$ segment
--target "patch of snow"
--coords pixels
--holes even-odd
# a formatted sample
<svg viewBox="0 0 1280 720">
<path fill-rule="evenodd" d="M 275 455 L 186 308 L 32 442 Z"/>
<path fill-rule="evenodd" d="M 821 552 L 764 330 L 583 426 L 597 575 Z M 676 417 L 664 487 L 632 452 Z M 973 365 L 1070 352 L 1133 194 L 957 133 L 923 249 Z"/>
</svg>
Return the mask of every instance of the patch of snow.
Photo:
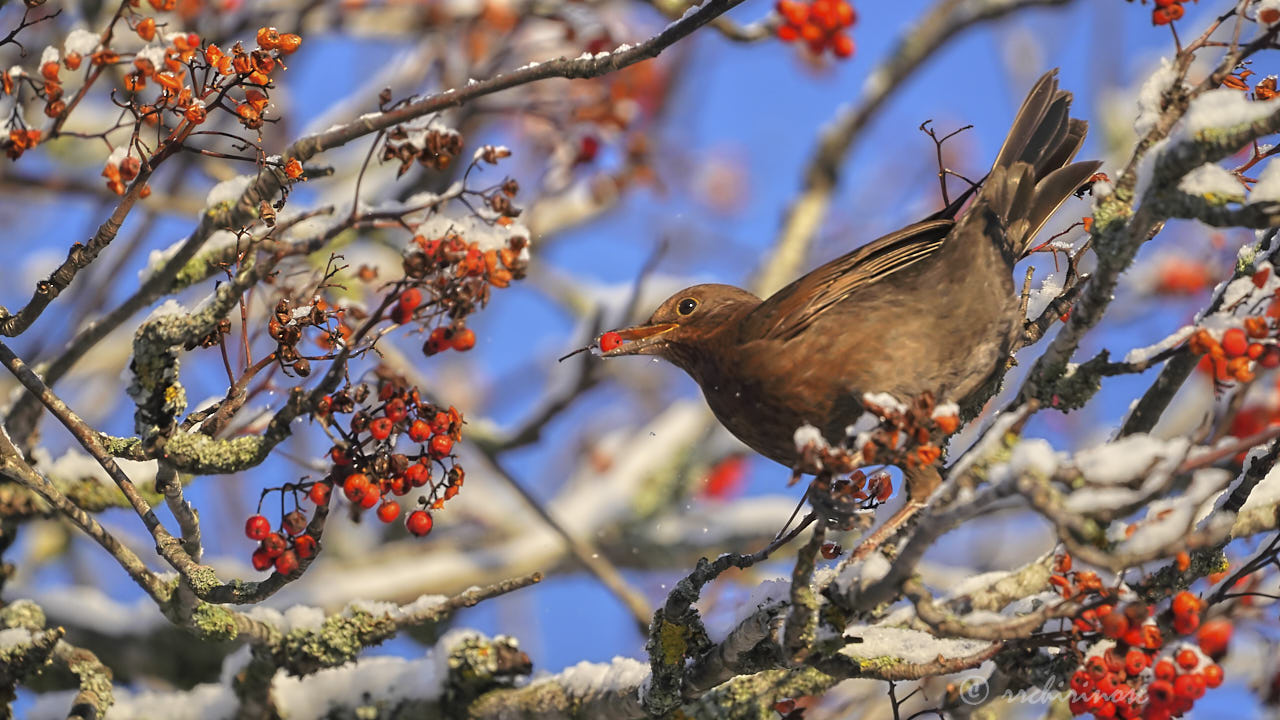
<svg viewBox="0 0 1280 720">
<path fill-rule="evenodd" d="M 1135 364 L 1147 362 L 1152 357 L 1181 344 L 1194 333 L 1197 328 L 1193 325 L 1187 325 L 1157 343 L 1143 348 L 1137 348 L 1128 352 L 1124 359 L 1124 363 Z"/>
<path fill-rule="evenodd" d="M 1179 181 L 1178 189 L 1184 193 L 1208 199 L 1212 202 L 1243 202 L 1246 188 L 1235 174 L 1215 163 L 1207 163 L 1190 171 Z"/>
<path fill-rule="evenodd" d="M 819 429 L 813 425 L 805 424 L 796 429 L 793 435 L 793 439 L 797 452 L 802 452 L 811 445 L 817 448 L 827 448 L 828 444 Z"/>
<path fill-rule="evenodd" d="M 257 178 L 256 174 L 244 174 L 216 184 L 210 189 L 205 202 L 205 207 L 213 207 L 224 203 L 237 201 Z"/>
<path fill-rule="evenodd" d="M 58 49 L 52 46 L 46 46 L 41 54 L 40 63 L 40 67 L 42 67 L 46 64 L 51 62 L 56 63 L 60 61 L 60 55 Z"/>
<path fill-rule="evenodd" d="M 1280 163 L 1273 160 L 1267 164 L 1258 176 L 1258 180 L 1249 194 L 1248 202 L 1252 203 L 1273 202 L 1280 202 Z"/>
<path fill-rule="evenodd" d="M 1138 114 L 1134 121 L 1134 129 L 1139 137 L 1144 136 L 1154 128 L 1162 112 L 1163 96 L 1177 81 L 1177 73 L 1172 63 L 1167 58 L 1162 58 L 1160 67 L 1148 77 L 1139 91 L 1137 100 Z"/>
<path fill-rule="evenodd" d="M 921 664 L 935 662 L 940 656 L 948 659 L 972 655 L 990 647 L 991 643 L 983 640 L 956 638 L 939 638 L 922 631 L 905 628 L 874 626 L 848 626 L 845 630 L 846 635 L 861 638 L 862 642 L 848 644 L 839 652 L 850 657 L 869 659 L 886 657 L 906 662 Z"/>
<path fill-rule="evenodd" d="M 875 393 L 865 393 L 863 396 L 864 403 L 878 406 L 889 412 L 905 412 L 908 407 L 892 395 L 884 392 L 877 392 Z"/>
<path fill-rule="evenodd" d="M 581 697 L 605 691 L 624 691 L 638 687 L 649 677 L 650 669 L 648 664 L 632 658 L 616 656 L 608 663 L 593 663 L 584 661 L 565 669 L 559 676 L 559 683 L 572 696 Z"/>
<path fill-rule="evenodd" d="M 100 42 L 100 38 L 98 34 L 81 28 L 73 30 L 67 35 L 63 43 L 63 48 L 67 54 L 79 54 L 83 56 L 87 56 L 93 53 L 98 47 Z"/>
<path fill-rule="evenodd" d="M 1144 477 L 1157 466 L 1181 462 L 1190 447 L 1190 441 L 1184 438 L 1160 439 L 1144 434 L 1135 434 L 1077 453 L 1075 460 L 1075 465 L 1088 482 L 1099 484 L 1117 484 Z"/>
</svg>

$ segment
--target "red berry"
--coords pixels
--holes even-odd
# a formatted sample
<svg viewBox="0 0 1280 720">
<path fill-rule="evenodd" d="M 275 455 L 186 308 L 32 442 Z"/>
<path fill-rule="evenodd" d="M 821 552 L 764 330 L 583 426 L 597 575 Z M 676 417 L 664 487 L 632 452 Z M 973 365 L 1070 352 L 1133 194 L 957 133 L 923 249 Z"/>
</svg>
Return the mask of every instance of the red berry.
<svg viewBox="0 0 1280 720">
<path fill-rule="evenodd" d="M 835 10 L 838 23 L 842 28 L 852 26 L 857 20 L 857 14 L 851 4 L 845 0 L 839 0 L 835 6 Z"/>
<path fill-rule="evenodd" d="M 1199 663 L 1199 657 L 1197 653 L 1189 648 L 1185 648 L 1177 652 L 1175 659 L 1176 663 L 1185 670 L 1193 670 Z"/>
<path fill-rule="evenodd" d="M 273 563 L 273 559 L 264 548 L 259 547 L 252 553 L 251 560 L 253 568 L 258 571 L 265 571 L 271 567 Z"/>
<path fill-rule="evenodd" d="M 1206 622 L 1200 629 L 1197 637 L 1199 646 L 1204 653 L 1215 660 L 1225 654 L 1232 634 L 1232 627 L 1230 622 L 1224 619 L 1218 618 Z"/>
<path fill-rule="evenodd" d="M 843 548 L 837 543 L 830 542 L 822 544 L 820 551 L 824 558 L 829 560 L 838 557 L 843 553 Z"/>
<path fill-rule="evenodd" d="M 1224 351 L 1228 357 L 1238 357 L 1243 355 L 1247 352 L 1248 340 L 1245 332 L 1242 328 L 1236 327 L 1232 327 L 1224 332 L 1221 344 Z"/>
<path fill-rule="evenodd" d="M 1198 697 L 1195 693 L 1195 683 L 1191 674 L 1187 674 L 1177 677 L 1174 683 L 1174 688 L 1175 696 L 1179 699 L 1194 699 Z"/>
<path fill-rule="evenodd" d="M 1267 345 L 1258 363 L 1264 368 L 1270 369 L 1280 366 L 1280 348 L 1275 345 Z"/>
<path fill-rule="evenodd" d="M 1200 618 L 1198 613 L 1192 613 L 1194 614 L 1175 616 L 1174 621 L 1174 628 L 1175 632 L 1181 635 L 1188 635 L 1196 631 L 1200 624 Z"/>
<path fill-rule="evenodd" d="M 389 523 L 395 520 L 400 514 L 400 505 L 395 501 L 391 500 L 387 500 L 378 507 L 377 514 L 379 519 L 385 523 Z"/>
<path fill-rule="evenodd" d="M 1186 591 L 1180 591 L 1174 598 L 1171 604 L 1172 612 L 1177 616 L 1181 616 L 1199 612 L 1201 608 L 1201 601 L 1194 595 Z"/>
<path fill-rule="evenodd" d="M 1137 675 L 1148 666 L 1150 660 L 1146 653 L 1139 649 L 1133 648 L 1128 651 L 1125 658 L 1125 670 L 1128 675 L 1133 676 Z"/>
<path fill-rule="evenodd" d="M 422 292 L 417 288 L 409 288 L 402 292 L 399 298 L 399 305 L 412 311 L 418 307 L 422 301 Z"/>
<path fill-rule="evenodd" d="M 436 327 L 430 334 L 428 340 L 424 343 L 423 350 L 425 356 L 432 356 L 450 347 L 448 332 L 444 327 Z"/>
<path fill-rule="evenodd" d="M 1174 699 L 1174 688 L 1171 682 L 1165 679 L 1159 679 L 1151 683 L 1148 688 L 1148 695 L 1151 705 L 1157 708 L 1166 707 L 1172 703 Z"/>
<path fill-rule="evenodd" d="M 318 506 L 322 506 L 327 504 L 331 493 L 331 485 L 327 482 L 316 482 L 308 492 L 308 496 L 312 503 Z"/>
<path fill-rule="evenodd" d="M 294 539 L 294 549 L 300 559 L 308 559 L 315 555 L 318 548 L 318 544 L 315 538 L 308 534 L 303 534 Z"/>
<path fill-rule="evenodd" d="M 342 447 L 335 446 L 331 449 L 330 454 L 331 458 L 335 465 L 344 466 L 350 464 L 351 460 L 350 454 Z"/>
<path fill-rule="evenodd" d="M 449 414 L 444 412 L 437 412 L 431 421 L 431 429 L 433 433 L 441 434 L 449 432 L 452 424 L 452 420 Z"/>
<path fill-rule="evenodd" d="M 599 343 L 601 351 L 606 353 L 610 352 L 624 343 L 620 334 L 614 331 L 609 331 L 600 336 Z"/>
<path fill-rule="evenodd" d="M 370 488 L 358 502 L 361 508 L 365 509 L 369 509 L 378 504 L 381 498 L 381 494 L 378 489 L 371 486 Z"/>
<path fill-rule="evenodd" d="M 1224 675 L 1222 668 L 1216 664 L 1209 664 L 1202 671 L 1207 687 L 1212 688 L 1218 687 L 1223 683 Z"/>
<path fill-rule="evenodd" d="M 405 480 L 413 487 L 423 487 L 430 479 L 430 466 L 423 463 L 415 463 L 405 470 L 404 476 Z"/>
<path fill-rule="evenodd" d="M 843 33 L 838 33 L 832 37 L 831 45 L 833 53 L 840 58 L 847 58 L 853 56 L 855 49 L 855 44 L 851 37 Z"/>
<path fill-rule="evenodd" d="M 474 348 L 476 341 L 475 333 L 469 328 L 463 328 L 454 333 L 452 341 L 452 347 L 458 351 L 464 352 Z"/>
<path fill-rule="evenodd" d="M 586 135 L 581 138 L 578 154 L 575 159 L 575 163 L 588 163 L 594 160 L 598 153 L 600 144 L 598 139 L 591 135 Z"/>
<path fill-rule="evenodd" d="M 1175 665 L 1171 661 L 1166 658 L 1162 658 L 1154 665 L 1154 674 L 1157 679 L 1171 682 L 1177 673 Z"/>
<path fill-rule="evenodd" d="M 774 704 L 773 709 L 780 714 L 787 715 L 791 713 L 795 710 L 796 704 L 794 700 L 790 698 L 786 698 L 778 701 Z"/>
<path fill-rule="evenodd" d="M 263 516 L 259 514 L 248 517 L 245 527 L 245 535 L 251 540 L 260 541 L 266 537 L 271 531 L 271 526 L 269 521 Z"/>
<path fill-rule="evenodd" d="M 1130 627 L 1129 621 L 1123 612 L 1118 611 L 1114 611 L 1101 618 L 1101 629 L 1103 634 L 1109 638 L 1118 639 L 1122 637 L 1129 631 Z"/>
<path fill-rule="evenodd" d="M 403 305 L 396 305 L 390 311 L 389 316 L 394 323 L 398 325 L 408 325 L 413 321 L 414 309 Z"/>
<path fill-rule="evenodd" d="M 284 552 L 287 548 L 287 544 L 283 537 L 277 533 L 270 533 L 261 541 L 261 547 L 266 553 L 268 557 L 274 559 Z"/>
<path fill-rule="evenodd" d="M 778 38 L 784 42 L 794 42 L 799 36 L 799 30 L 797 26 L 789 24 L 784 24 L 779 26 L 776 32 Z"/>
<path fill-rule="evenodd" d="M 1270 275 L 1270 270 L 1266 268 L 1255 271 L 1252 277 L 1252 281 L 1255 286 L 1260 289 L 1265 285 Z"/>
<path fill-rule="evenodd" d="M 408 515 L 405 522 L 407 530 L 412 534 L 419 537 L 427 535 L 431 530 L 433 525 L 433 521 L 429 513 L 423 510 L 416 510 Z"/>
<path fill-rule="evenodd" d="M 343 491 L 348 500 L 358 503 L 371 488 L 370 482 L 367 476 L 362 473 L 354 473 L 347 477 L 343 485 Z"/>
<path fill-rule="evenodd" d="M 379 417 L 370 422 L 369 431 L 373 438 L 380 441 L 388 438 L 394 426 L 394 424 L 390 418 L 384 417 Z"/>
<path fill-rule="evenodd" d="M 385 416 L 394 423 L 399 423 L 407 417 L 407 409 L 404 401 L 400 398 L 394 398 L 388 401 L 384 409 Z"/>
<path fill-rule="evenodd" d="M 275 567 L 277 572 L 283 575 L 289 575 L 295 572 L 299 568 L 298 556 L 294 551 L 290 550 L 278 556 L 275 560 Z"/>
<path fill-rule="evenodd" d="M 439 459 L 446 457 L 450 454 L 453 444 L 452 438 L 447 435 L 439 434 L 432 437 L 429 444 L 429 451 L 432 457 Z"/>
<path fill-rule="evenodd" d="M 431 432 L 430 424 L 421 419 L 417 419 L 411 425 L 408 432 L 410 439 L 414 442 L 420 443 L 425 442 L 430 438 Z"/>
</svg>

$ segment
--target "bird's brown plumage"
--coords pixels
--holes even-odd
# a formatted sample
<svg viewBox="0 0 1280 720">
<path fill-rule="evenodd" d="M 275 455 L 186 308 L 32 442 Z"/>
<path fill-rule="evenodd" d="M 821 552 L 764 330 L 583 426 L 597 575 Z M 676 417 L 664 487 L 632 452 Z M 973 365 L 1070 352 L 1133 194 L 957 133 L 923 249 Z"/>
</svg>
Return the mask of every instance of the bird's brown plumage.
<svg viewBox="0 0 1280 720">
<path fill-rule="evenodd" d="M 728 430 L 759 453 L 791 467 L 799 460 L 793 438 L 794 430 L 805 423 L 817 426 L 828 440 L 838 441 L 861 413 L 864 393 L 884 391 L 904 400 L 930 391 L 937 398 L 962 402 L 993 379 L 1004 366 L 1021 321 L 1011 270 L 1051 214 L 1098 169 L 1098 162 L 1071 163 L 1083 140 L 1088 124 L 1069 117 L 1070 94 L 1057 88 L 1056 70 L 1039 79 L 1024 102 L 986 180 L 934 216 L 868 243 L 815 269 L 764 300 L 729 285 L 699 285 L 682 290 L 665 301 L 645 324 L 618 331 L 627 342 L 604 356 L 647 354 L 663 357 L 687 372 L 701 387 L 714 414 Z"/>
</svg>

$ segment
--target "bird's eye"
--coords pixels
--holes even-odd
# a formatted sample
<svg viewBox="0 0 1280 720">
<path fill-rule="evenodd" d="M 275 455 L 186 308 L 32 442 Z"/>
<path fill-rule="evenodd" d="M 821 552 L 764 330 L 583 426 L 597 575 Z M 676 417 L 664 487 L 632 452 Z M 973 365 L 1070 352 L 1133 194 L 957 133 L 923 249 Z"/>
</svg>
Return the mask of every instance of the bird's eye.
<svg viewBox="0 0 1280 720">
<path fill-rule="evenodd" d="M 698 301 L 693 298 L 686 298 L 681 300 L 677 308 L 678 313 L 683 316 L 690 315 L 698 307 Z"/>
</svg>

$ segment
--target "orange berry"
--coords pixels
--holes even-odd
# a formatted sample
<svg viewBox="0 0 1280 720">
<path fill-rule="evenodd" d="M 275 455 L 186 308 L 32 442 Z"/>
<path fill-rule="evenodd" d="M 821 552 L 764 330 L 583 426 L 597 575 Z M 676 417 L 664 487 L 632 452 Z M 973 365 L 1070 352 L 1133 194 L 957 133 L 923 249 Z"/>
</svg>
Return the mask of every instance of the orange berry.
<svg viewBox="0 0 1280 720">
<path fill-rule="evenodd" d="M 469 328 L 463 328 L 454 333 L 452 341 L 452 347 L 456 350 L 465 352 L 473 348 L 476 343 L 475 333 Z"/>
<path fill-rule="evenodd" d="M 790 24 L 786 24 L 779 26 L 776 32 L 778 38 L 784 42 L 793 42 L 799 37 L 800 33 L 799 29 L 797 26 Z"/>
<path fill-rule="evenodd" d="M 441 459 L 449 455 L 452 449 L 453 441 L 448 435 L 440 434 L 432 437 L 429 443 L 428 449 L 432 457 L 437 459 Z"/>
<path fill-rule="evenodd" d="M 1185 670 L 1193 670 L 1199 663 L 1199 655 L 1189 648 L 1185 648 L 1177 652 L 1175 659 L 1176 663 Z"/>
<path fill-rule="evenodd" d="M 1218 687 L 1223 683 L 1224 675 L 1222 668 L 1216 664 L 1208 664 L 1202 671 L 1206 684 L 1210 688 L 1214 688 Z"/>
<path fill-rule="evenodd" d="M 277 46 L 278 50 L 284 54 L 291 54 L 299 48 L 302 40 L 297 34 L 285 34 L 280 37 Z"/>
<path fill-rule="evenodd" d="M 1177 674 L 1176 668 L 1172 662 L 1166 658 L 1163 658 L 1154 665 L 1154 675 L 1158 680 L 1171 681 Z"/>
<path fill-rule="evenodd" d="M 1225 331 L 1222 338 L 1221 345 L 1227 356 L 1232 358 L 1241 356 L 1245 354 L 1247 350 L 1248 342 L 1245 331 L 1241 328 L 1237 327 L 1233 327 Z"/>
<path fill-rule="evenodd" d="M 281 36 L 278 30 L 274 27 L 260 27 L 256 34 L 256 41 L 259 47 L 268 50 L 276 48 L 279 43 Z"/>
<path fill-rule="evenodd" d="M 1216 660 L 1226 653 L 1231 637 L 1233 628 L 1228 620 L 1217 618 L 1208 621 L 1200 628 L 1197 637 L 1198 644 L 1203 652 L 1210 657 Z"/>
<path fill-rule="evenodd" d="M 138 23 L 134 30 L 142 40 L 149 42 L 154 39 L 156 30 L 156 24 L 154 18 L 148 17 Z"/>
<path fill-rule="evenodd" d="M 1175 560 L 1177 569 L 1181 572 L 1185 572 L 1190 566 L 1190 558 L 1188 553 L 1184 551 L 1181 551 L 1177 553 Z"/>
</svg>

